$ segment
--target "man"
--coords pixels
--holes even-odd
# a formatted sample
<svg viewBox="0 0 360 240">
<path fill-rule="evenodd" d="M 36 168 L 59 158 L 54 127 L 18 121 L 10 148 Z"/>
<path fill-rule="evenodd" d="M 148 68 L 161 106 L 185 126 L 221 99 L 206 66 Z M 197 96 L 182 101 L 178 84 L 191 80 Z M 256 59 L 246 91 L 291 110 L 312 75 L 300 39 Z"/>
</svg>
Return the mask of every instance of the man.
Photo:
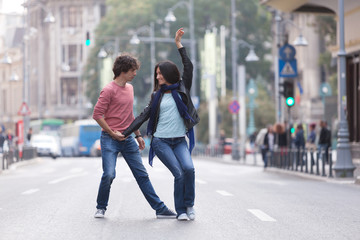
<svg viewBox="0 0 360 240">
<path fill-rule="evenodd" d="M 110 187 L 115 176 L 115 169 L 117 157 L 120 151 L 131 170 L 144 196 L 156 213 L 157 218 L 176 218 L 176 214 L 165 206 L 165 205 L 159 198 L 155 192 L 142 161 L 139 149 L 143 150 L 145 146 L 145 142 L 141 135 L 139 130 L 134 131 L 139 147 L 132 136 L 125 139 L 121 136 L 120 132 L 124 131 L 134 120 L 133 109 L 133 103 L 134 97 L 133 86 L 129 84 L 136 75 L 136 71 L 139 69 L 140 65 L 137 59 L 127 54 L 124 54 L 116 58 L 113 67 L 114 76 L 113 81 L 105 86 L 102 90 L 94 108 L 93 117 L 102 128 L 101 143 L 102 160 L 103 172 L 97 198 L 97 209 L 94 218 L 103 218 L 107 208 L 110 191 Z"/>
<path fill-rule="evenodd" d="M 321 121 L 320 124 L 321 129 L 319 137 L 318 146 L 318 154 L 320 154 L 320 158 L 322 158 L 324 151 L 325 157 L 326 158 L 321 160 L 325 161 L 327 164 L 328 162 L 328 150 L 331 145 L 331 132 L 327 127 L 327 122 L 325 121 Z"/>
<path fill-rule="evenodd" d="M 3 135 L 3 131 L 1 127 L 0 128 L 0 153 L 4 152 L 3 151 L 3 147 L 5 139 L 5 136 Z"/>
</svg>

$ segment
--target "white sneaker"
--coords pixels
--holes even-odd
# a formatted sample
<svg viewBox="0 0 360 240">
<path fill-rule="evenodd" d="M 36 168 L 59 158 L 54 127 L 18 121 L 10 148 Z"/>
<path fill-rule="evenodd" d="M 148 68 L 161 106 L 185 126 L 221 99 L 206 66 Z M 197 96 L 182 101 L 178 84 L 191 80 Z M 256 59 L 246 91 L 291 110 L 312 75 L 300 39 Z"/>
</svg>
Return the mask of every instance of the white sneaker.
<svg viewBox="0 0 360 240">
<path fill-rule="evenodd" d="M 187 207 L 187 215 L 190 220 L 195 220 L 195 211 L 193 207 Z"/>
<path fill-rule="evenodd" d="M 94 216 L 96 218 L 104 218 L 105 210 L 103 209 L 97 209 L 97 210 Z"/>
<path fill-rule="evenodd" d="M 179 221 L 188 221 L 189 219 L 187 214 L 185 213 L 183 213 L 181 214 L 177 217 L 178 222 Z"/>
</svg>

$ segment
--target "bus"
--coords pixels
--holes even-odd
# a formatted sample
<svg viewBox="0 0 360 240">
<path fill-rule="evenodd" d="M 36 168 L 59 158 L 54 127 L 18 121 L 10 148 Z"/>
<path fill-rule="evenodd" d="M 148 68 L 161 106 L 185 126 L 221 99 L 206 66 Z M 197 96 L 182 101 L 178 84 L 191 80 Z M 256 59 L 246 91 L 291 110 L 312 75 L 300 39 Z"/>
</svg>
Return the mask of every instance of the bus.
<svg viewBox="0 0 360 240">
<path fill-rule="evenodd" d="M 33 134 L 38 134 L 42 132 L 57 132 L 59 131 L 61 126 L 64 124 L 64 120 L 60 119 L 38 119 L 40 120 L 36 120 L 30 121 L 30 127 L 32 128 Z"/>
<path fill-rule="evenodd" d="M 62 152 L 62 156 L 68 157 L 79 156 L 90 156 L 91 152 L 91 148 L 97 139 L 100 139 L 101 132 L 101 128 L 94 119 L 86 119 L 84 120 L 78 120 L 72 123 L 62 125 L 60 129 L 61 146 Z"/>
</svg>

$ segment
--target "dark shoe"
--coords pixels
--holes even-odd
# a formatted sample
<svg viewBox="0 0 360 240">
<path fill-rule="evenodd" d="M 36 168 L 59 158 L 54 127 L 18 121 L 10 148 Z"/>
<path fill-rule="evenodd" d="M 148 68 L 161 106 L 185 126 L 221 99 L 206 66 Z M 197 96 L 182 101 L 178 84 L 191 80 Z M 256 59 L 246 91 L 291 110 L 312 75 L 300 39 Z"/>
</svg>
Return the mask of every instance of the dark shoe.
<svg viewBox="0 0 360 240">
<path fill-rule="evenodd" d="M 174 219 L 176 218 L 176 214 L 171 210 L 166 207 L 164 209 L 159 212 L 156 213 L 156 217 L 159 219 Z"/>
</svg>

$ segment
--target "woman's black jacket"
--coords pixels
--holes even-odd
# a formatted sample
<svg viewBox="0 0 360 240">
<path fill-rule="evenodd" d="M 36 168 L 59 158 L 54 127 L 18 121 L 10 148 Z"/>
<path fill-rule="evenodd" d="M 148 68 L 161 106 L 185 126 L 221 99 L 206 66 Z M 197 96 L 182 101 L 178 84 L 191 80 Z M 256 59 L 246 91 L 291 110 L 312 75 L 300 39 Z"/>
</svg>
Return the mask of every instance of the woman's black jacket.
<svg viewBox="0 0 360 240">
<path fill-rule="evenodd" d="M 194 121 L 193 123 L 190 119 L 184 119 L 184 123 L 188 131 L 190 129 L 198 123 L 199 123 L 200 119 L 195 108 L 191 99 L 190 93 L 191 85 L 192 87 L 193 66 L 188 56 L 187 57 L 186 49 L 183 47 L 178 50 L 182 59 L 183 67 L 184 65 L 182 77 L 179 83 L 179 89 L 177 90 L 188 109 L 189 114 Z M 151 107 L 154 96 L 157 92 L 153 92 L 150 101 L 141 114 L 137 117 L 135 119 L 127 129 L 123 133 L 123 135 L 128 136 L 133 132 L 139 129 L 142 124 L 150 118 Z M 160 105 L 163 94 L 162 93 L 157 106 L 156 113 L 156 117 L 153 128 L 153 132 L 155 134 L 159 116 Z"/>
</svg>

